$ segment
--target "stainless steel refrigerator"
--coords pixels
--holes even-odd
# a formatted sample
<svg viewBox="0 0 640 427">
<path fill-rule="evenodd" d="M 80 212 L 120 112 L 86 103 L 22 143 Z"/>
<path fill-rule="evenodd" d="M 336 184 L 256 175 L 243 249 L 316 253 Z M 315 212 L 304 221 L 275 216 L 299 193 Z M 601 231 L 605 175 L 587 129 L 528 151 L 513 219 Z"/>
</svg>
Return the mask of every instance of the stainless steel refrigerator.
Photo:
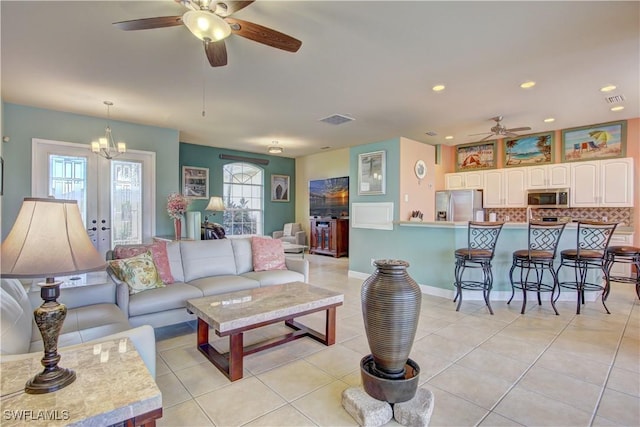
<svg viewBox="0 0 640 427">
<path fill-rule="evenodd" d="M 472 221 L 476 220 L 476 213 L 480 211 L 483 216 L 482 209 L 482 190 L 450 190 L 446 191 L 437 191 L 435 194 L 435 215 L 436 221 Z"/>
</svg>

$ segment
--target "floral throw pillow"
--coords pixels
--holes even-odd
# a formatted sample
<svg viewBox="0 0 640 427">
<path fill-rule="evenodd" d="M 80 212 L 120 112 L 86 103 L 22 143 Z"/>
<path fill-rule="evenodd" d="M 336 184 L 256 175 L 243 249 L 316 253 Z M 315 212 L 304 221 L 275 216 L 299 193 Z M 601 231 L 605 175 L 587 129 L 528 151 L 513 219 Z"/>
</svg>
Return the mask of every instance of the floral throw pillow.
<svg viewBox="0 0 640 427">
<path fill-rule="evenodd" d="M 265 237 L 254 236 L 252 239 L 252 254 L 254 271 L 283 270 L 286 269 L 284 250 L 281 239 L 273 239 Z"/>
<path fill-rule="evenodd" d="M 120 259 L 109 261 L 109 264 L 118 278 L 126 283 L 129 288 L 129 294 L 132 295 L 146 290 L 153 289 L 165 286 L 159 275 L 155 265 L 150 251 L 148 251 L 130 258 Z"/>
<path fill-rule="evenodd" d="M 152 255 L 153 261 L 160 277 L 165 284 L 169 284 L 174 283 L 175 279 L 172 275 L 167 253 L 166 241 L 158 240 L 149 245 L 136 245 L 116 246 L 114 249 L 114 258 L 119 259 L 130 258 L 150 250 Z"/>
</svg>

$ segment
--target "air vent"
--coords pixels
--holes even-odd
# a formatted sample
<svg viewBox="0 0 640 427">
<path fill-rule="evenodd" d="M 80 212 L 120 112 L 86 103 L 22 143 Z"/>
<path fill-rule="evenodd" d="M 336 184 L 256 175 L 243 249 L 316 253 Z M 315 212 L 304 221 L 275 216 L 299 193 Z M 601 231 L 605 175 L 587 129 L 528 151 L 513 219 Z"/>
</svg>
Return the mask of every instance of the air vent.
<svg viewBox="0 0 640 427">
<path fill-rule="evenodd" d="M 430 136 L 434 137 L 432 136 L 436 136 L 438 135 L 437 132 L 433 131 L 429 131 L 424 133 L 427 135 Z"/>
<path fill-rule="evenodd" d="M 331 148 L 331 146 L 324 146 L 319 149 L 321 150 L 326 150 Z"/>
<path fill-rule="evenodd" d="M 608 104 L 612 104 L 619 103 L 625 101 L 625 97 L 622 95 L 615 95 L 611 96 L 605 97 L 605 99 Z"/>
<path fill-rule="evenodd" d="M 330 116 L 329 116 L 319 120 L 320 121 L 328 124 L 335 125 L 339 125 L 355 120 L 354 118 L 345 115 L 339 114 L 335 114 Z"/>
</svg>

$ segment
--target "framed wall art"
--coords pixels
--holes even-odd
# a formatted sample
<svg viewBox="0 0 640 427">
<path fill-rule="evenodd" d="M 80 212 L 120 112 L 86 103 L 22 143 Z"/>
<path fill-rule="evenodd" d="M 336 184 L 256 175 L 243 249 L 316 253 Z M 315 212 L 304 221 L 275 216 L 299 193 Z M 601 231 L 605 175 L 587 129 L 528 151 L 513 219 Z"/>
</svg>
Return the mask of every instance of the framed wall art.
<svg viewBox="0 0 640 427">
<path fill-rule="evenodd" d="M 456 146 L 456 171 L 464 171 L 488 169 L 492 169 L 496 168 L 496 140 L 469 144 L 465 144 Z"/>
<path fill-rule="evenodd" d="M 538 165 L 550 164 L 554 162 L 554 132 L 541 133 L 514 138 L 505 139 L 503 142 L 504 161 L 503 163 L 504 167 L 514 167 Z"/>
<path fill-rule="evenodd" d="M 271 201 L 284 202 L 290 202 L 289 194 L 290 182 L 290 177 L 286 175 L 281 175 L 271 174 Z"/>
<path fill-rule="evenodd" d="M 363 153 L 358 155 L 358 195 L 381 195 L 385 194 L 386 188 L 386 151 L 377 151 L 375 152 Z"/>
<path fill-rule="evenodd" d="M 184 196 L 195 199 L 209 199 L 209 169 L 199 167 L 183 166 L 182 171 L 182 192 Z"/>
<path fill-rule="evenodd" d="M 611 122 L 562 130 L 562 162 L 566 162 L 590 160 L 596 160 L 609 158 L 624 157 L 626 154 L 626 121 L 620 121 L 618 122 Z"/>
</svg>

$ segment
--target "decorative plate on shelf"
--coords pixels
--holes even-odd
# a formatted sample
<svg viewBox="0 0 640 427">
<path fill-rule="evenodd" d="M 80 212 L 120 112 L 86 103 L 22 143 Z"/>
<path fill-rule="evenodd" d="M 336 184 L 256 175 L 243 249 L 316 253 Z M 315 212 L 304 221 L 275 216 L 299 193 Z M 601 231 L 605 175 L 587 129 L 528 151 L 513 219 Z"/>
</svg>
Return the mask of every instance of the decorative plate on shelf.
<svg viewBox="0 0 640 427">
<path fill-rule="evenodd" d="M 418 160 L 415 165 L 414 170 L 417 177 L 417 178 L 422 179 L 426 176 L 427 168 L 425 162 L 422 160 Z"/>
</svg>

